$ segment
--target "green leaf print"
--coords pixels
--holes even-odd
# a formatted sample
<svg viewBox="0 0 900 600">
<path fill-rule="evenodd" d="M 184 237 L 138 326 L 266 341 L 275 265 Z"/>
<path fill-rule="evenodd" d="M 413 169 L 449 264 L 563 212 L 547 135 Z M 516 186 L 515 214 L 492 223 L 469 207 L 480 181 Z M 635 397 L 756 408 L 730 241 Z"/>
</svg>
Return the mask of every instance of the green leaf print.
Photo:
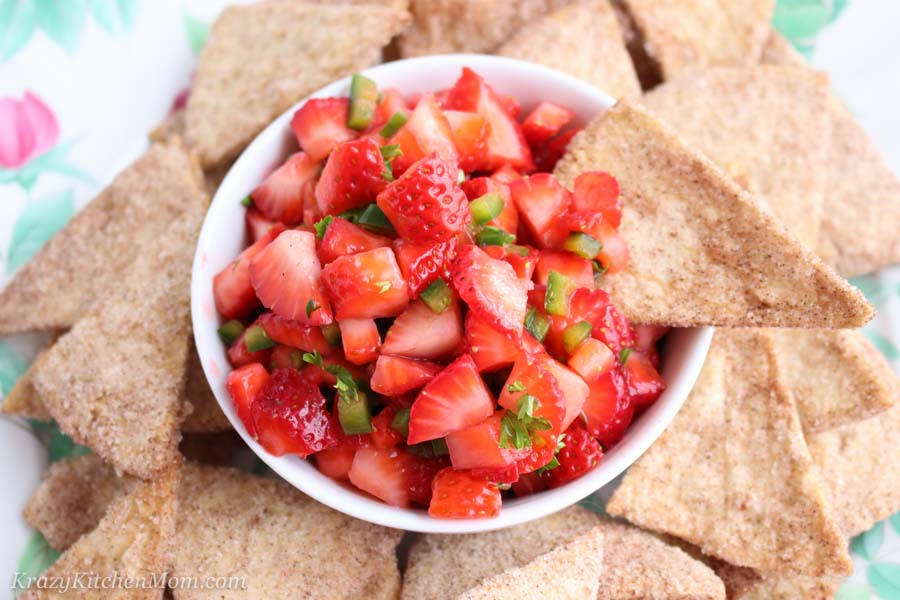
<svg viewBox="0 0 900 600">
<path fill-rule="evenodd" d="M 110 35 L 116 35 L 122 31 L 129 31 L 134 27 L 138 4 L 137 0 L 87 0 L 92 15 L 95 22 Z"/>
<path fill-rule="evenodd" d="M 579 505 L 599 514 L 606 514 L 605 504 L 598 494 L 592 494 L 578 503 Z"/>
<path fill-rule="evenodd" d="M 857 554 L 867 561 L 872 561 L 877 555 L 883 543 L 885 533 L 884 528 L 884 523 L 880 522 L 869 530 L 852 539 L 850 544 L 850 548 L 853 553 Z"/>
<path fill-rule="evenodd" d="M 79 38 L 85 22 L 85 12 L 82 0 L 35 0 L 38 14 L 38 25 L 47 35 L 69 53 L 73 53 L 77 47 Z"/>
<path fill-rule="evenodd" d="M 5 61 L 12 57 L 28 43 L 37 25 L 37 9 L 33 0 L 0 0 L 0 61 Z"/>
<path fill-rule="evenodd" d="M 11 273 L 33 256 L 71 217 L 74 211 L 72 196 L 72 190 L 70 189 L 30 204 L 19 217 L 14 227 L 7 256 L 7 273 Z"/>
<path fill-rule="evenodd" d="M 871 597 L 871 592 L 868 586 L 863 584 L 847 581 L 845 581 L 839 589 L 835 597 L 835 600 L 869 600 Z"/>
<path fill-rule="evenodd" d="M 900 536 L 900 511 L 889 518 L 890 524 L 891 522 L 892 527 L 897 535 Z"/>
<path fill-rule="evenodd" d="M 68 436 L 61 432 L 59 428 L 55 422 L 47 423 L 31 419 L 28 421 L 36 435 L 47 448 L 49 461 L 54 462 L 89 454 L 91 450 L 77 444 Z"/>
<path fill-rule="evenodd" d="M 804 38 L 816 35 L 829 21 L 831 14 L 830 9 L 818 0 L 778 0 L 773 17 L 773 26 L 791 40 Z"/>
<path fill-rule="evenodd" d="M 207 24 L 194 17 L 185 11 L 183 14 L 183 21 L 186 34 L 189 43 L 194 54 L 199 54 L 202 48 L 205 43 L 209 33 L 209 28 Z"/>
<path fill-rule="evenodd" d="M 895 600 L 900 598 L 900 564 L 892 563 L 872 563 L 867 568 L 866 573 L 869 584 L 873 587 L 879 596 L 885 600 Z"/>
<path fill-rule="evenodd" d="M 136 23 L 139 4 L 139 0 L 117 0 L 117 5 L 119 10 L 119 14 L 123 27 L 127 32 L 133 29 Z"/>
<path fill-rule="evenodd" d="M 0 342 L 0 393 L 5 396 L 11 390 L 15 383 L 27 368 L 27 361 L 11 346 L 5 342 Z"/>
<path fill-rule="evenodd" d="M 60 554 L 50 546 L 40 532 L 35 531 L 29 539 L 25 549 L 21 555 L 17 567 L 17 571 L 24 574 L 23 580 L 32 577 L 36 577 L 40 575 L 45 571 L 59 558 Z M 25 590 L 17 589 L 13 592 L 17 595 Z"/>
</svg>

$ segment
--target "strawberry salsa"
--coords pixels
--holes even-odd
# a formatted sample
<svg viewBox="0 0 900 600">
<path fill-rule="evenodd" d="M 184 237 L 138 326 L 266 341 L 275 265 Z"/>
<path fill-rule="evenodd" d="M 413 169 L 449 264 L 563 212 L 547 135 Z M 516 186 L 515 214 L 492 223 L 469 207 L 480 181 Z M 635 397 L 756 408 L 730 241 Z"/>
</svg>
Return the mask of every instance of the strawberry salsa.
<svg viewBox="0 0 900 600">
<path fill-rule="evenodd" d="M 397 507 L 422 506 L 437 518 L 491 517 L 499 513 L 503 495 L 521 496 L 565 484 L 590 470 L 623 435 L 634 415 L 653 403 L 664 389 L 655 345 L 665 330 L 631 326 L 595 282 L 625 268 L 629 251 L 617 232 L 621 214 L 617 181 L 605 172 L 583 172 L 568 191 L 550 173 L 576 131 L 570 109 L 544 101 L 523 117 L 517 99 L 497 93 L 476 73 L 466 68 L 451 88 L 410 98 L 359 75 L 352 77 L 350 97 L 311 99 L 296 112 L 290 124 L 300 147 L 244 200 L 249 246 L 213 280 L 215 304 L 224 322 L 219 331 L 233 369 L 226 385 L 246 429 L 270 454 L 311 457 L 320 471 Z"/>
</svg>

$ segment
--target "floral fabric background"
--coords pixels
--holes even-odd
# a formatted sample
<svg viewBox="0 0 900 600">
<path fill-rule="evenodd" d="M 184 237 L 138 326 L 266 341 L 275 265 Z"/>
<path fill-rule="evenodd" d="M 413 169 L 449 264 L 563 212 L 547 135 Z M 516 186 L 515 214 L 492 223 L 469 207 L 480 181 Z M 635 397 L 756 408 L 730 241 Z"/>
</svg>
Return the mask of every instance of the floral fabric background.
<svg viewBox="0 0 900 600">
<path fill-rule="evenodd" d="M 145 133 L 163 119 L 187 86 L 210 23 L 227 2 L 223 0 L 0 0 L 0 283 L 4 282 L 121 168 L 136 158 L 145 146 Z M 900 3 L 868 0 L 779 0 L 773 22 L 815 66 L 828 70 L 834 87 L 868 130 L 896 173 L 900 173 L 900 122 L 896 110 L 900 85 L 900 41 L 895 24 L 900 22 Z M 0 477 L 5 483 L 0 499 L 0 529 L 6 535 L 0 551 L 0 580 L 11 581 L 13 571 L 42 572 L 58 555 L 22 519 L 21 510 L 49 463 L 85 451 L 51 425 L 0 417 Z M 898 513 L 850 542 L 856 571 L 838 592 L 840 600 L 900 600 L 900 517 Z M 900 370 L 900 268 L 896 267 L 854 280 L 879 311 L 865 332 Z M 44 340 L 40 336 L 22 335 L 0 340 L 0 393 L 11 388 Z M 602 510 L 603 490 L 584 504 Z"/>
</svg>

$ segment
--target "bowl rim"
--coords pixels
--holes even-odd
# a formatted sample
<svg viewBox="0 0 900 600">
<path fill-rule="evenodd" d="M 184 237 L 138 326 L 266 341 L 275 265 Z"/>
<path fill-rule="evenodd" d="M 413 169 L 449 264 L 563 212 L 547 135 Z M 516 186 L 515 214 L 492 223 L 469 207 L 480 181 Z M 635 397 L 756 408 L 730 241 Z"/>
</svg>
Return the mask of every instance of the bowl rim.
<svg viewBox="0 0 900 600">
<path fill-rule="evenodd" d="M 487 519 L 442 520 L 430 517 L 425 510 L 393 507 L 320 473 L 315 466 L 296 456 L 289 455 L 278 457 L 269 454 L 248 434 L 224 388 L 225 373 L 211 353 L 217 347 L 220 357 L 224 350 L 215 330 L 218 316 L 202 298 L 209 291 L 214 273 L 206 270 L 207 257 L 205 252 L 216 232 L 211 223 L 219 205 L 235 197 L 232 187 L 257 154 L 280 144 L 294 112 L 311 98 L 347 94 L 350 80 L 349 76 L 326 85 L 295 103 L 261 131 L 232 165 L 215 194 L 203 223 L 192 267 L 191 294 L 191 315 L 197 349 L 205 376 L 218 403 L 241 438 L 265 464 L 291 485 L 317 501 L 350 516 L 382 526 L 426 533 L 468 533 L 498 529 L 530 521 L 563 509 L 592 494 L 624 472 L 659 436 L 680 409 L 699 374 L 711 341 L 713 328 L 676 329 L 669 335 L 683 340 L 677 343 L 686 344 L 689 351 L 674 358 L 664 354 L 663 370 L 668 371 L 676 360 L 680 363 L 677 385 L 669 385 L 657 402 L 631 424 L 625 438 L 608 451 L 601 463 L 590 472 L 563 486 L 524 498 L 505 501 L 499 516 Z M 360 72 L 378 82 L 380 78 L 426 67 L 439 70 L 469 66 L 476 71 L 504 71 L 514 77 L 529 77 L 544 86 L 562 86 L 581 102 L 598 106 L 593 113 L 612 107 L 614 100 L 609 95 L 569 75 L 535 64 L 504 57 L 475 54 L 445 54 L 407 59 L 381 64 Z"/>
</svg>

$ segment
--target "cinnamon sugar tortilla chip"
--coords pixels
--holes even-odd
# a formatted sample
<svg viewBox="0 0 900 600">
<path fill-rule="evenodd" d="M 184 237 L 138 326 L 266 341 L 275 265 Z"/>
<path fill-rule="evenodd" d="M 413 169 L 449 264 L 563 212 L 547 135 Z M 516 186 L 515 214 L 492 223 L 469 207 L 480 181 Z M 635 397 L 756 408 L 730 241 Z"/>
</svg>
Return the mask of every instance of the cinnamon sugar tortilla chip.
<svg viewBox="0 0 900 600">
<path fill-rule="evenodd" d="M 900 453 L 896 452 L 900 439 L 900 406 L 896 406 L 869 419 L 828 431 L 808 435 L 806 439 L 812 457 L 818 468 L 826 494 L 833 506 L 838 523 L 847 536 L 854 536 L 871 528 L 874 524 L 900 510 Z"/>
<path fill-rule="evenodd" d="M 499 573 L 526 565 L 557 547 L 599 526 L 603 532 L 603 566 L 597 573 L 600 588 L 596 598 L 636 599 L 640 598 L 713 600 L 726 598 L 723 584 L 708 567 L 676 548 L 665 543 L 649 533 L 602 517 L 581 507 L 575 506 L 530 523 L 495 531 L 471 535 L 423 535 L 414 541 L 410 550 L 401 598 L 405 600 L 439 600 L 456 597 Z"/>
<path fill-rule="evenodd" d="M 190 405 L 190 413 L 181 425 L 182 431 L 188 433 L 207 433 L 231 430 L 231 425 L 213 394 L 202 368 L 195 344 L 192 337 L 186 366 L 185 383 L 182 402 Z"/>
<path fill-rule="evenodd" d="M 812 250 L 816 248 L 822 204 L 824 199 L 831 123 L 827 107 L 829 92 L 827 77 L 810 69 L 778 66 L 752 66 L 748 67 L 722 67 L 689 73 L 661 85 L 646 94 L 641 101 L 650 111 L 671 125 L 691 145 L 702 152 L 745 188 L 765 201 L 782 223 Z"/>
<path fill-rule="evenodd" d="M 597 527 L 584 534 L 536 558 L 524 566 L 510 569 L 489 578 L 459 596 L 459 600 L 543 600 L 547 598 L 558 600 L 583 600 L 597 597 L 599 585 L 598 574 L 602 568 L 603 558 L 603 531 L 601 527 Z"/>
<path fill-rule="evenodd" d="M 659 62 L 664 79 L 671 79 L 688 70 L 728 64 L 755 64 L 759 59 L 769 33 L 769 25 L 775 4 L 774 0 L 745 0 L 738 2 L 730 0 L 682 0 L 678 2 L 662 2 L 658 0 L 623 0 L 643 37 L 647 52 Z"/>
<path fill-rule="evenodd" d="M 750 569 L 719 562 L 714 568 L 717 574 L 725 582 L 729 600 L 830 600 L 834 598 L 842 580 L 838 578 L 816 578 L 797 576 L 782 577 L 770 575 L 761 575 Z"/>
<path fill-rule="evenodd" d="M 201 53 L 186 111 L 186 141 L 199 155 L 204 167 L 214 167 L 233 159 L 273 119 L 303 97 L 330 82 L 370 66 L 379 60 L 382 48 L 407 24 L 410 15 L 396 4 L 361 4 L 350 8 L 338 5 L 310 4 L 291 0 L 272 1 L 226 8 L 213 25 L 208 39 Z"/>
<path fill-rule="evenodd" d="M 616 98 L 624 96 L 638 96 L 641 89 L 614 12 L 607 0 L 593 0 L 583 4 L 573 4 L 538 19 L 527 25 L 501 46 L 497 54 L 536 63 L 567 73 L 596 87 Z"/>
<path fill-rule="evenodd" d="M 116 285 L 145 242 L 155 238 L 183 216 L 186 206 L 194 202 L 196 182 L 201 180 L 200 171 L 183 150 L 176 145 L 156 145 L 120 174 L 95 198 L 68 223 L 23 267 L 0 293 L 0 335 L 33 330 L 67 329 L 82 317 L 97 298 Z"/>
<path fill-rule="evenodd" d="M 795 398 L 804 432 L 808 434 L 829 429 L 872 416 L 891 407 L 898 402 L 896 387 L 897 378 L 883 356 L 858 330 L 817 330 L 771 329 L 770 333 L 776 352 L 776 363 L 782 379 Z"/>
<path fill-rule="evenodd" d="M 861 293 L 843 280 L 785 230 L 758 200 L 743 190 L 710 161 L 687 145 L 673 130 L 640 106 L 621 99 L 611 111 L 598 117 L 573 139 L 554 173 L 564 185 L 571 186 L 576 176 L 584 171 L 600 169 L 612 173 L 620 184 L 623 212 L 620 234 L 628 245 L 630 258 L 625 270 L 604 277 L 602 285 L 631 322 L 679 326 L 859 327 L 871 318 L 873 310 Z"/>
<path fill-rule="evenodd" d="M 294 590 L 297 596 L 312 598 L 363 598 L 375 600 L 395 599 L 399 593 L 400 579 L 395 550 L 404 532 L 376 526 L 348 517 L 310 499 L 283 482 L 249 475 L 230 469 L 189 465 L 185 469 L 179 493 L 175 577 L 214 573 L 245 578 L 246 590 L 221 590 L 222 598 L 271 598 L 283 596 L 286 590 Z M 175 599 L 180 600 L 209 597 L 207 590 L 175 590 Z"/>
<path fill-rule="evenodd" d="M 198 231 L 205 211 L 205 195 L 195 183 L 192 197 L 186 198 L 179 221 L 140 249 L 139 256 L 117 283 L 82 319 L 49 350 L 42 365 L 33 374 L 33 382 L 45 406 L 62 430 L 80 444 L 89 447 L 119 470 L 144 478 L 152 478 L 177 461 L 178 429 L 182 414 L 185 367 L 188 359 L 190 332 L 189 302 L 191 265 Z"/>
<path fill-rule="evenodd" d="M 764 47 L 760 61 L 763 64 L 769 64 L 802 67 L 808 66 L 806 59 L 794 48 L 790 42 L 775 30 L 771 30 Z"/>
<path fill-rule="evenodd" d="M 606 509 L 640 526 L 681 538 L 701 548 L 705 553 L 738 565 L 769 573 L 818 577 L 850 574 L 852 567 L 845 543 L 826 501 L 803 437 L 794 402 L 777 377 L 770 339 L 760 330 L 719 330 L 715 334 L 708 358 L 695 387 L 675 419 L 653 446 L 630 468 Z"/>
<path fill-rule="evenodd" d="M 48 350 L 55 341 L 55 337 L 47 347 L 40 351 L 25 372 L 21 375 L 7 395 L 3 398 L 2 407 L 2 413 L 12 415 L 44 421 L 50 421 L 52 418 L 47 411 L 33 383 L 32 378 L 34 372 L 40 369 L 44 361 Z"/>
<path fill-rule="evenodd" d="M 171 572 L 173 551 L 172 544 L 175 521 L 175 490 L 177 482 L 177 468 L 173 468 L 155 481 L 141 483 L 132 493 L 118 499 L 112 504 L 95 529 L 75 542 L 44 575 L 47 582 L 59 576 L 73 578 L 80 573 L 96 574 L 100 577 L 144 578 L 149 582 L 154 577 L 161 580 L 163 574 Z M 107 589 L 81 589 L 73 594 L 80 598 L 101 599 L 161 599 L 163 594 L 163 588 L 114 586 Z M 19 597 L 26 600 L 71 597 L 62 591 L 32 587 Z"/>
<path fill-rule="evenodd" d="M 151 142 L 162 143 L 168 143 L 174 139 L 184 139 L 185 135 L 185 111 L 182 107 L 170 113 L 164 120 L 148 133 L 148 137 Z"/>
<path fill-rule="evenodd" d="M 491 53 L 525 25 L 559 8 L 571 3 L 571 0 L 506 0 L 502 1 L 466 0 L 410 0 L 410 10 L 413 21 L 411 26 L 399 36 L 398 47 L 402 58 L 422 55 L 460 52 L 473 53 Z"/>
</svg>

